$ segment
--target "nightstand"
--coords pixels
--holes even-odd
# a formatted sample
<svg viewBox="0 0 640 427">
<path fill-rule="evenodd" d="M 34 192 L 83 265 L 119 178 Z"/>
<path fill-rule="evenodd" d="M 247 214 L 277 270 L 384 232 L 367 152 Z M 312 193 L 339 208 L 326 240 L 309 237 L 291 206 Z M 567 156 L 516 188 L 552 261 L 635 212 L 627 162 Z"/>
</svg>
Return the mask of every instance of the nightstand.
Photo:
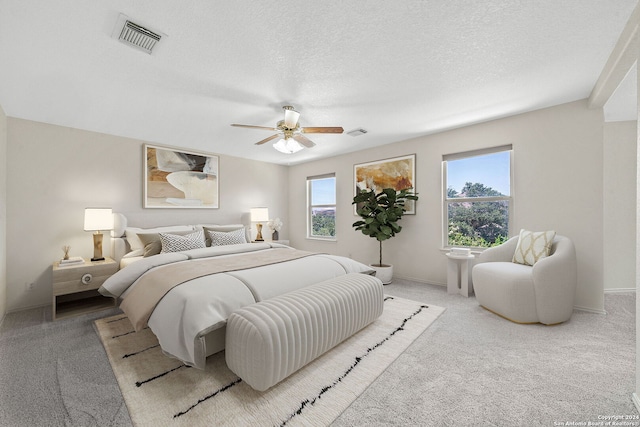
<svg viewBox="0 0 640 427">
<path fill-rule="evenodd" d="M 59 262 L 55 262 L 52 267 L 53 281 L 52 319 L 56 320 L 113 307 L 116 303 L 116 299 L 102 296 L 97 290 L 105 280 L 118 270 L 118 263 L 106 256 L 104 261 L 91 262 L 86 260 L 82 263 L 61 267 Z"/>
</svg>

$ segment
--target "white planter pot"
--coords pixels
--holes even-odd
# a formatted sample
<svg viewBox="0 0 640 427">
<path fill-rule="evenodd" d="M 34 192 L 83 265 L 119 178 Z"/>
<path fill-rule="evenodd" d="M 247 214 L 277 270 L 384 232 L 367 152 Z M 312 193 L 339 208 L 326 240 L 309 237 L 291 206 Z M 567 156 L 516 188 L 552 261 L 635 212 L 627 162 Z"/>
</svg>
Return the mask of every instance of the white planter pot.
<svg viewBox="0 0 640 427">
<path fill-rule="evenodd" d="M 373 265 L 369 266 L 376 271 L 376 277 L 380 279 L 383 284 L 389 284 L 392 282 L 393 272 L 393 265 L 385 265 L 381 266 Z"/>
</svg>

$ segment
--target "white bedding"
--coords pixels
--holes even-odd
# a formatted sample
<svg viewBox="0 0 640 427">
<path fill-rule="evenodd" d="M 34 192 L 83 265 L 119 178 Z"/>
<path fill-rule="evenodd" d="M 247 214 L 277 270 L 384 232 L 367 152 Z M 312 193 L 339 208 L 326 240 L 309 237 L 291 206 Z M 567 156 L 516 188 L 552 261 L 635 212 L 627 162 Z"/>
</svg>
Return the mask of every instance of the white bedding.
<svg viewBox="0 0 640 427">
<path fill-rule="evenodd" d="M 137 255 L 139 256 L 130 256 L 124 257 L 120 260 L 120 264 L 119 268 L 122 269 L 129 265 L 133 263 L 144 259 L 145 258 L 141 255 Z"/>
<path fill-rule="evenodd" d="M 226 319 L 235 309 L 278 295 L 348 273 L 371 273 L 370 267 L 348 258 L 323 254 L 317 254 L 290 261 L 243 270 L 215 274 L 191 280 L 172 289 L 159 302 L 148 321 L 149 326 L 157 337 L 164 352 L 188 365 L 204 369 L 206 356 L 212 352 L 205 343 L 205 336 L 214 333 L 223 336 Z M 292 249 L 286 246 L 274 243 L 249 243 L 240 245 L 218 246 L 181 252 L 162 254 L 142 259 L 129 265 L 109 278 L 98 291 L 107 296 L 126 298 L 128 290 L 134 287 L 139 277 L 157 266 L 209 257 L 251 256 L 251 252 Z M 222 350 L 224 343 L 214 343 L 215 351 Z"/>
</svg>

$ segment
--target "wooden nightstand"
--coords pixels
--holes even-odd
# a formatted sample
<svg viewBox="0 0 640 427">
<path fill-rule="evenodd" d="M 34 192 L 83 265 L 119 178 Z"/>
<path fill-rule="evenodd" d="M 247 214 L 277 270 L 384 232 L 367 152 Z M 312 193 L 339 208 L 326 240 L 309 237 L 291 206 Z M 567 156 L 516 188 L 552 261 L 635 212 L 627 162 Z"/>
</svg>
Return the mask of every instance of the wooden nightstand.
<svg viewBox="0 0 640 427">
<path fill-rule="evenodd" d="M 52 319 L 55 320 L 96 311 L 116 306 L 116 299 L 102 296 L 97 290 L 105 280 L 118 270 L 118 264 L 113 259 L 106 257 L 104 261 L 91 262 L 86 260 L 82 263 L 66 266 L 60 266 L 59 262 L 55 262 L 52 267 L 53 281 Z"/>
</svg>

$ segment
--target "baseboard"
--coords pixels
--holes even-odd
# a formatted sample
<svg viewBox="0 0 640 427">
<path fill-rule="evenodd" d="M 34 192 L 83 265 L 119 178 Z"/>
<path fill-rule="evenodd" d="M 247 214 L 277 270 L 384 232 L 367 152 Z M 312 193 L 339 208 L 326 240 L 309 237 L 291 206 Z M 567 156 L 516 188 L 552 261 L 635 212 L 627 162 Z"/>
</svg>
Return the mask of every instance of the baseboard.
<svg viewBox="0 0 640 427">
<path fill-rule="evenodd" d="M 637 393 L 632 393 L 632 400 L 634 404 L 637 411 L 640 412 L 640 398 Z"/>
<path fill-rule="evenodd" d="M 574 306 L 575 311 L 576 310 L 583 311 L 596 314 L 606 315 L 608 313 L 604 310 L 600 310 L 586 307 L 578 306 Z"/>
<path fill-rule="evenodd" d="M 636 288 L 617 288 L 613 289 L 605 289 L 604 292 L 605 294 L 609 293 L 613 294 L 618 293 L 627 293 L 631 292 L 635 293 L 636 292 Z"/>
<path fill-rule="evenodd" d="M 6 314 L 14 313 L 33 309 L 45 307 L 51 307 L 51 303 L 46 303 L 42 304 L 39 304 L 31 306 L 17 308 L 9 310 L 7 310 Z"/>
</svg>

